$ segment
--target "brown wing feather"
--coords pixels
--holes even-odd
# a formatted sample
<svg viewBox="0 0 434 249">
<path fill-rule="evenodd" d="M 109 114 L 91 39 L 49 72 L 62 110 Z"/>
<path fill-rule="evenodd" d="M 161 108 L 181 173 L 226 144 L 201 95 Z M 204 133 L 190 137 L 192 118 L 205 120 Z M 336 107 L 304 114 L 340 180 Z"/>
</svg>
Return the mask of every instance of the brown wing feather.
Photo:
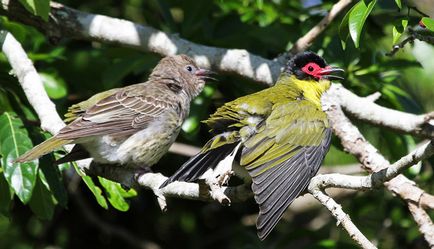
<svg viewBox="0 0 434 249">
<path fill-rule="evenodd" d="M 152 89 L 146 89 L 146 85 L 133 89 L 127 88 L 122 90 L 101 100 L 96 104 L 88 109 L 83 115 L 61 130 L 57 136 L 58 138 L 67 139 L 73 139 L 91 136 L 114 134 L 121 135 L 129 135 L 145 128 L 149 123 L 160 115 L 175 103 L 170 103 L 153 96 L 145 95 L 145 93 L 149 93 Z"/>
</svg>

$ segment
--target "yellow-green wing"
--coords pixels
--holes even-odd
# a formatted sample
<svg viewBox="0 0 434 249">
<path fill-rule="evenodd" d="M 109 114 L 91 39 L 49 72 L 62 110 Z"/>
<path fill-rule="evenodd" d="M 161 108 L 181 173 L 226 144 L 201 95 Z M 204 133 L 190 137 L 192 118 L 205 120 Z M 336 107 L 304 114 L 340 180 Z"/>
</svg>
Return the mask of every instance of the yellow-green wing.
<svg viewBox="0 0 434 249">
<path fill-rule="evenodd" d="M 261 126 L 260 131 L 245 141 L 240 163 L 247 169 L 252 178 L 252 189 L 255 195 L 255 199 L 261 208 L 257 222 L 258 234 L 261 239 L 265 238 L 271 231 L 280 219 L 287 208 L 300 193 L 305 190 L 310 180 L 317 172 L 328 150 L 330 143 L 331 133 L 326 114 L 310 102 L 305 100 L 293 100 L 274 107 L 272 114 L 265 120 L 265 125 Z"/>
<path fill-rule="evenodd" d="M 259 92 L 242 97 L 230 102 L 226 103 L 222 106 L 206 120 L 202 121 L 209 126 L 213 135 L 235 130 L 240 130 L 240 128 L 248 126 L 252 127 L 258 125 L 257 121 L 266 118 L 271 112 L 275 99 L 271 98 L 273 88 L 269 88 Z"/>
<path fill-rule="evenodd" d="M 249 132 L 253 132 L 261 124 L 267 115 L 271 112 L 273 103 L 267 96 L 268 88 L 266 90 L 247 96 L 239 98 L 222 106 L 204 122 L 210 127 L 215 136 L 206 143 L 198 154 L 192 157 L 186 162 L 169 178 L 159 187 L 162 188 L 175 181 L 185 181 L 189 182 L 197 180 L 201 176 L 210 168 L 215 168 L 221 160 L 233 152 L 236 147 Z"/>
</svg>

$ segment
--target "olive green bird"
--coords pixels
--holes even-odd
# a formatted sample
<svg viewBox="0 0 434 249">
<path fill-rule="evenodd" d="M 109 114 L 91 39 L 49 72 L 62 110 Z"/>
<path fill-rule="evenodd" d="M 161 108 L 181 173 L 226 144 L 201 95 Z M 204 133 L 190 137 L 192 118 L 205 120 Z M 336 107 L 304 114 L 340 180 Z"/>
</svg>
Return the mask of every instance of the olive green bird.
<svg viewBox="0 0 434 249">
<path fill-rule="evenodd" d="M 72 106 L 66 116 L 66 121 L 70 123 L 51 138 L 35 147 L 18 158 L 16 162 L 22 162 L 34 160 L 66 144 L 77 144 L 70 153 L 57 161 L 60 163 L 92 157 L 94 162 L 100 164 L 115 164 L 135 168 L 135 167 L 146 168 L 156 164 L 167 151 L 176 138 L 183 122 L 188 115 L 190 106 L 190 101 L 202 91 L 209 71 L 199 68 L 189 56 L 182 55 L 164 57 L 153 70 L 147 82 L 110 90 L 98 94 L 85 101 Z"/>
<path fill-rule="evenodd" d="M 215 168 L 220 161 L 233 152 L 241 144 L 238 156 L 234 158 L 240 166 L 247 170 L 252 179 L 252 189 L 260 210 L 257 222 L 258 235 L 261 240 L 265 239 L 276 225 L 287 208 L 297 196 L 306 189 L 311 179 L 317 172 L 330 146 L 331 130 L 326 114 L 322 111 L 321 96 L 330 86 L 330 79 L 343 79 L 333 74 L 344 70 L 331 67 L 319 56 L 311 52 L 304 52 L 295 56 L 290 60 L 274 86 L 256 93 L 239 98 L 222 106 L 204 122 L 208 125 L 215 136 L 207 142 L 200 152 L 189 160 L 172 176 L 160 187 L 163 187 L 174 181 L 194 181 L 198 179 L 210 168 Z"/>
</svg>

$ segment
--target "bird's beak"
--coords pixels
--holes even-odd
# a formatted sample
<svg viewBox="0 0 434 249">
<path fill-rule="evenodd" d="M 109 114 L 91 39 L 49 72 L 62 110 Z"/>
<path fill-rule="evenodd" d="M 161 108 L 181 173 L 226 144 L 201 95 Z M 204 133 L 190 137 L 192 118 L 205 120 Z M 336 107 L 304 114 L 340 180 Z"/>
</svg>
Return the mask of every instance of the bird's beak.
<svg viewBox="0 0 434 249">
<path fill-rule="evenodd" d="M 336 67 L 331 67 L 329 66 L 323 69 L 319 72 L 319 75 L 323 78 L 331 80 L 335 79 L 339 80 L 343 80 L 344 78 L 340 76 L 334 74 L 339 73 L 344 73 L 344 70 L 340 68 Z"/>
<path fill-rule="evenodd" d="M 200 69 L 196 70 L 195 75 L 201 77 L 199 78 L 206 80 L 206 79 L 215 80 L 215 81 L 217 80 L 209 75 L 215 75 L 216 73 L 210 70 L 198 68 Z"/>
</svg>

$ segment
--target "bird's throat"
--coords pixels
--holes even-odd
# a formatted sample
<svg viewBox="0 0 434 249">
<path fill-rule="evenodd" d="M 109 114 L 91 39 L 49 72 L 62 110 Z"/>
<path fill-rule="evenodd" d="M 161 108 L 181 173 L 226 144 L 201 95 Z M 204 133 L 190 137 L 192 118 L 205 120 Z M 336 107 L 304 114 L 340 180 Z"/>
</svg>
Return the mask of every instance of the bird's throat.
<svg viewBox="0 0 434 249">
<path fill-rule="evenodd" d="M 310 101 L 319 107 L 321 107 L 321 98 L 322 94 L 330 88 L 331 82 L 328 80 L 321 80 L 317 81 L 313 80 L 299 80 L 293 75 L 289 76 L 284 76 L 279 79 L 277 83 L 287 85 L 291 87 L 295 88 L 295 90 L 301 92 L 303 98 Z"/>
</svg>

